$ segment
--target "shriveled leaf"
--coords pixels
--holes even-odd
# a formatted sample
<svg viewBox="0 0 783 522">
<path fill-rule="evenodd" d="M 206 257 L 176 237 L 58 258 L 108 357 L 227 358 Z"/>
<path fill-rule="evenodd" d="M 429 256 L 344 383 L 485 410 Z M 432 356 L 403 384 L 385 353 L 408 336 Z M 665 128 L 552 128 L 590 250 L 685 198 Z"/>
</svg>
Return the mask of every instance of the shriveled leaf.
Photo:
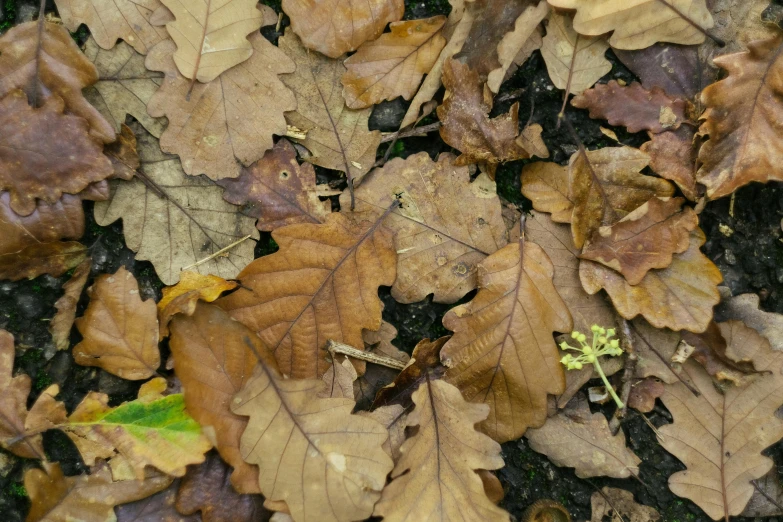
<svg viewBox="0 0 783 522">
<path fill-rule="evenodd" d="M 242 165 L 248 166 L 263 157 L 265 151 L 273 147 L 272 134 L 285 135 L 287 127 L 283 112 L 292 110 L 297 106 L 293 94 L 281 82 L 277 75 L 294 72 L 294 63 L 259 33 L 254 33 L 247 43 L 254 51 L 250 59 L 233 67 L 221 75 L 218 81 L 191 86 L 191 82 L 179 71 L 172 56 L 175 43 L 165 40 L 151 51 L 145 62 L 147 68 L 165 73 L 162 86 L 151 98 L 147 107 L 148 113 L 155 117 L 167 116 L 169 124 L 160 138 L 163 151 L 180 155 L 185 172 L 192 175 L 205 174 L 214 180 L 239 176 Z"/>
<path fill-rule="evenodd" d="M 402 455 L 391 474 L 391 483 L 385 487 L 373 514 L 390 522 L 406 520 L 477 521 L 509 521 L 509 515 L 493 503 L 486 495 L 482 481 L 476 470 L 495 470 L 503 466 L 499 445 L 487 436 L 475 430 L 474 425 L 484 420 L 488 412 L 487 405 L 467 403 L 457 388 L 443 381 L 426 378 L 413 395 L 415 409 L 406 418 L 406 427 L 418 427 L 416 434 L 406 440 L 399 449 Z"/>
<path fill-rule="evenodd" d="M 749 361 L 735 360 L 728 356 L 727 350 L 736 348 L 731 345 L 737 343 L 748 343 L 760 347 L 761 341 L 768 342 L 753 330 L 739 321 L 732 320 L 719 324 L 712 322 L 703 333 L 697 334 L 689 332 L 682 332 L 682 340 L 692 352 L 688 357 L 699 362 L 704 367 L 708 374 L 720 381 L 727 381 L 739 386 L 745 383 L 747 374 L 755 373 L 753 366 Z"/>
<path fill-rule="evenodd" d="M 686 119 L 686 103 L 683 99 L 670 98 L 662 89 L 655 87 L 650 90 L 645 89 L 640 83 L 634 82 L 629 85 L 621 85 L 614 79 L 605 84 L 599 84 L 575 97 L 571 102 L 573 106 L 589 110 L 590 117 L 596 119 L 605 119 L 612 125 L 625 127 L 631 133 L 647 130 L 654 133 L 677 129 Z"/>
<path fill-rule="evenodd" d="M 551 6 L 566 9 L 575 9 L 574 29 L 580 34 L 596 36 L 613 31 L 609 44 L 615 49 L 640 49 L 645 48 L 657 42 L 666 42 L 689 45 L 702 43 L 706 39 L 702 31 L 694 27 L 694 23 L 703 30 L 711 28 L 714 22 L 705 0 L 665 0 L 678 10 L 677 11 L 661 4 L 660 0 L 548 0 Z M 683 18 L 678 12 L 687 14 L 689 19 Z"/>
<path fill-rule="evenodd" d="M 179 279 L 180 271 L 232 244 L 246 235 L 257 238 L 258 234 L 252 219 L 238 213 L 236 207 L 223 200 L 221 189 L 208 180 L 186 176 L 177 158 L 163 154 L 154 138 L 138 126 L 135 129 L 139 142 L 138 149 L 144 175 L 152 182 L 148 185 L 138 176 L 129 182 L 117 181 L 112 183 L 111 200 L 95 204 L 95 217 L 98 224 L 105 226 L 122 217 L 126 245 L 136 252 L 136 260 L 151 260 L 163 284 L 175 284 Z M 253 242 L 246 241 L 229 249 L 226 256 L 214 257 L 192 268 L 203 274 L 214 274 L 225 279 L 233 279 L 253 258 Z"/>
<path fill-rule="evenodd" d="M 550 15 L 546 35 L 543 39 L 541 53 L 546 64 L 549 76 L 555 86 L 559 89 L 565 89 L 570 80 L 570 94 L 579 94 L 593 86 L 598 80 L 611 70 L 612 65 L 604 56 L 609 47 L 604 37 L 586 37 L 578 35 L 573 28 L 573 22 L 571 18 L 554 12 Z"/>
<path fill-rule="evenodd" d="M 406 366 L 398 375 L 392 383 L 378 391 L 373 405 L 375 409 L 385 406 L 399 404 L 408 409 L 412 404 L 411 397 L 427 378 L 440 378 L 446 369 L 440 365 L 440 351 L 450 338 L 448 335 L 432 341 L 424 338 L 414 347 L 411 358 Z"/>
<path fill-rule="evenodd" d="M 91 258 L 87 258 L 76 267 L 72 276 L 62 287 L 64 294 L 56 301 L 54 305 L 57 310 L 50 323 L 49 330 L 52 336 L 55 347 L 59 350 L 67 350 L 70 346 L 70 334 L 75 318 L 77 305 L 85 285 L 90 274 L 92 263 Z"/>
<path fill-rule="evenodd" d="M 633 408 L 642 413 L 648 413 L 654 409 L 656 399 L 664 393 L 664 383 L 655 377 L 649 377 L 633 383 L 631 389 L 628 400 L 628 407 Z"/>
<path fill-rule="evenodd" d="M 43 274 L 59 277 L 71 269 L 79 265 L 87 257 L 87 247 L 78 242 L 70 241 L 54 241 L 52 242 L 31 244 L 19 251 L 9 255 L 0 255 L 0 279 L 20 280 L 26 278 L 31 279 Z"/>
<path fill-rule="evenodd" d="M 570 223 L 573 210 L 573 203 L 569 198 L 569 168 L 550 162 L 535 162 L 524 166 L 521 175 L 521 190 L 523 195 L 531 201 L 535 210 L 550 213 L 552 220 L 558 223 Z"/>
<path fill-rule="evenodd" d="M 612 520 L 628 520 L 632 522 L 657 522 L 661 520 L 661 516 L 654 508 L 642 505 L 634 501 L 634 497 L 631 492 L 616 488 L 606 486 L 600 491 L 594 492 L 591 497 L 591 507 L 592 511 L 591 522 L 600 522 L 607 516 L 611 516 Z"/>
<path fill-rule="evenodd" d="M 526 436 L 532 449 L 547 456 L 556 466 L 575 468 L 576 475 L 581 478 L 600 476 L 623 478 L 638 474 L 641 461 L 626 445 L 625 435 L 622 430 L 613 436 L 605 416 L 601 413 L 591 413 L 588 402 L 584 396 L 577 396 L 571 400 L 563 411 L 547 420 L 543 427 L 526 431 Z"/>
<path fill-rule="evenodd" d="M 286 29 L 286 34 L 278 40 L 279 48 L 296 63 L 296 73 L 282 77 L 283 83 L 294 92 L 296 99 L 296 110 L 286 114 L 286 122 L 306 132 L 306 138 L 293 140 L 306 148 L 311 154 L 306 160 L 322 167 L 345 172 L 349 180 L 360 177 L 372 168 L 381 137 L 378 131 L 369 131 L 368 124 L 371 109 L 355 110 L 347 108 L 341 93 L 342 85 L 340 80 L 347 70 L 341 60 L 331 60 L 316 53 L 310 53 L 292 31 Z M 314 17 L 309 11 L 306 17 Z M 328 1 L 318 5 L 329 5 Z"/>
<path fill-rule="evenodd" d="M 658 379 L 665 383 L 672 383 L 677 381 L 676 369 L 672 364 L 672 360 L 680 345 L 682 336 L 680 331 L 674 331 L 667 328 L 655 328 L 643 318 L 638 317 L 631 321 L 631 337 L 637 357 L 637 361 L 634 376 L 641 379 L 653 377 Z"/>
<path fill-rule="evenodd" d="M 115 509 L 116 517 L 116 522 L 203 522 L 200 515 L 183 516 L 176 510 L 175 505 L 177 492 L 180 486 L 180 478 L 173 481 L 169 487 L 149 497 L 119 506 Z"/>
<path fill-rule="evenodd" d="M 72 349 L 75 363 L 87 366 L 97 366 L 108 372 L 127 380 L 143 380 L 155 375 L 160 364 L 160 353 L 158 347 L 158 325 L 156 304 L 152 299 L 142 301 L 136 279 L 122 266 L 115 274 L 100 274 L 88 292 L 90 303 L 82 317 L 76 319 L 76 326 L 84 339 Z"/>
<path fill-rule="evenodd" d="M 553 284 L 554 266 L 544 251 L 537 244 L 519 239 L 518 243 L 509 245 L 491 255 L 479 265 L 479 291 L 474 299 L 449 311 L 443 318 L 444 327 L 455 332 L 441 351 L 441 360 L 448 369 L 443 379 L 457 387 L 469 402 L 488 404 L 490 410 L 487 419 L 479 426 L 480 430 L 501 443 L 521 437 L 529 427 L 540 427 L 547 418 L 547 394 L 558 395 L 565 390 L 565 377 L 559 350 L 553 339 L 553 332 L 567 333 L 572 331 L 573 323 L 568 309 Z"/>
<path fill-rule="evenodd" d="M 391 32 L 383 34 L 376 40 L 361 46 L 358 51 L 344 62 L 347 70 L 342 77 L 343 93 L 347 106 L 354 109 L 366 108 L 385 100 L 391 100 L 400 96 L 408 101 L 415 94 L 423 75 L 429 72 L 446 43 L 441 31 L 447 19 L 443 15 L 426 19 L 395 22 L 390 25 Z"/>
<path fill-rule="evenodd" d="M 243 206 L 243 212 L 250 217 L 258 218 L 256 225 L 259 230 L 271 231 L 282 226 L 298 223 L 321 223 L 331 211 L 331 202 L 321 201 L 319 195 L 326 195 L 316 187 L 314 167 L 308 163 L 300 165 L 296 158 L 296 151 L 288 140 L 280 139 L 272 150 L 266 152 L 262 158 L 243 170 L 237 179 L 222 179 L 217 183 L 225 189 L 223 197 L 231 203 Z"/>
<path fill-rule="evenodd" d="M 365 42 L 379 37 L 388 23 L 397 21 L 402 18 L 405 6 L 403 0 L 370 0 L 366 1 L 350 0 L 344 2 L 339 0 L 326 0 L 313 3 L 308 0 L 283 0 L 282 8 L 291 20 L 291 28 L 302 41 L 305 47 L 319 52 L 331 58 L 338 58 L 344 53 L 356 50 Z"/>
<path fill-rule="evenodd" d="M 64 193 L 73 194 L 79 193 L 90 184 L 107 178 L 113 171 L 110 161 L 102 153 L 102 144 L 90 136 L 87 122 L 82 118 L 69 114 L 63 114 L 64 104 L 59 97 L 51 96 L 42 107 L 37 109 L 30 106 L 24 92 L 16 89 L 0 101 L 0 189 L 10 191 L 10 208 L 24 217 L 35 211 L 37 198 L 53 205 Z"/>
<path fill-rule="evenodd" d="M 695 176 L 696 148 L 693 144 L 695 129 L 687 124 L 674 131 L 664 132 L 650 136 L 652 140 L 641 145 L 640 150 L 650 156 L 650 167 L 662 177 L 676 183 L 685 196 L 692 201 L 698 200 L 699 192 L 696 186 Z"/>
</svg>

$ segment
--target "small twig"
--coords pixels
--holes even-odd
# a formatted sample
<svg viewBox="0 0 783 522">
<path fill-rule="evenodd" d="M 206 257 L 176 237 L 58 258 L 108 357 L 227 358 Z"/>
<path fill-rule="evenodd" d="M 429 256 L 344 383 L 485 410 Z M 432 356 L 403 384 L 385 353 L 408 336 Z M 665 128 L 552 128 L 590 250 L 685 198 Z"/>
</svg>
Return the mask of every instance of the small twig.
<svg viewBox="0 0 783 522">
<path fill-rule="evenodd" d="M 756 490 L 770 502 L 783 512 L 783 506 L 768 494 L 764 491 L 760 487 L 757 480 L 753 479 L 751 482 Z"/>
<path fill-rule="evenodd" d="M 691 25 L 706 36 L 713 40 L 717 44 L 721 47 L 725 47 L 726 42 L 698 24 L 693 20 L 686 15 L 677 8 L 665 0 L 657 0 L 661 3 L 668 7 L 673 11 L 680 17 Z"/>
<path fill-rule="evenodd" d="M 340 354 L 357 359 L 395 369 L 401 370 L 407 365 L 404 362 L 388 357 L 363 351 L 346 344 L 329 339 L 327 342 L 327 351 L 334 356 L 335 353 Z"/>
<path fill-rule="evenodd" d="M 419 127 L 414 128 L 407 131 L 398 131 L 391 133 L 381 138 L 381 144 L 403 138 L 420 136 L 424 136 L 431 132 L 440 128 L 441 124 L 440 122 L 434 122 L 434 123 Z"/>
<path fill-rule="evenodd" d="M 669 361 L 656 349 L 649 343 L 633 324 L 631 324 L 631 328 L 644 343 L 661 361 L 677 378 L 684 385 L 697 397 L 701 395 L 698 389 L 697 389 L 691 384 L 682 378 L 679 373 L 674 369 Z"/>
<path fill-rule="evenodd" d="M 572 80 L 574 72 L 575 61 L 577 54 L 577 50 L 580 35 L 576 33 L 576 38 L 569 68 L 569 72 L 563 98 L 561 109 L 558 115 L 558 118 L 556 126 L 556 130 L 559 130 L 561 122 L 565 115 L 565 111 L 570 90 L 572 84 Z"/>
<path fill-rule="evenodd" d="M 251 235 L 248 235 L 222 248 L 209 256 L 198 261 L 197 262 L 182 268 L 182 270 L 187 270 L 201 265 L 219 256 L 238 245 L 247 240 L 251 238 Z"/>
<path fill-rule="evenodd" d="M 634 348 L 632 335 L 630 330 L 630 326 L 627 320 L 620 318 L 619 325 L 619 334 L 621 346 L 626 355 L 625 366 L 621 381 L 622 382 L 621 395 L 621 399 L 624 405 L 623 407 L 615 411 L 615 417 L 621 419 L 625 417 L 627 410 L 628 399 L 630 395 L 632 381 L 638 358 Z"/>
<path fill-rule="evenodd" d="M 521 97 L 522 94 L 524 94 L 525 90 L 524 88 L 519 88 L 497 96 L 494 100 L 495 104 L 517 99 Z"/>
<path fill-rule="evenodd" d="M 661 434 L 648 418 L 642 412 L 638 412 L 638 413 L 643 419 L 648 426 L 653 431 L 656 436 L 661 442 L 665 442 L 665 437 Z"/>
</svg>

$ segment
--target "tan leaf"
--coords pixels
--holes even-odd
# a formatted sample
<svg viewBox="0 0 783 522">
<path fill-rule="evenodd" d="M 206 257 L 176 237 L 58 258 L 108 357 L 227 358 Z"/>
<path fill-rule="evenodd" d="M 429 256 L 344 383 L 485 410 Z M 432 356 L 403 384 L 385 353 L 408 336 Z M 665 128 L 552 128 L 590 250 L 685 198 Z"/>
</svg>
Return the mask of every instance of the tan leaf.
<svg viewBox="0 0 783 522">
<path fill-rule="evenodd" d="M 406 366 L 396 377 L 392 383 L 379 390 L 372 405 L 376 409 L 383 406 L 399 404 L 407 409 L 412 406 L 411 397 L 423 382 L 430 378 L 441 378 L 446 369 L 440 363 L 440 351 L 451 336 L 445 336 L 433 341 L 426 339 L 419 341 L 412 351 L 411 357 Z"/>
<path fill-rule="evenodd" d="M 622 430 L 613 436 L 605 416 L 601 413 L 591 413 L 587 400 L 583 395 L 578 395 L 568 403 L 564 411 L 551 418 L 540 428 L 527 430 L 526 436 L 532 449 L 547 456 L 556 466 L 575 468 L 577 477 L 584 478 L 599 476 L 606 476 L 616 478 L 626 478 L 632 475 L 637 476 L 641 461 L 626 445 L 625 435 Z"/>
<path fill-rule="evenodd" d="M 571 18 L 554 12 L 550 15 L 546 35 L 543 39 L 541 50 L 551 80 L 557 89 L 565 89 L 570 80 L 570 94 L 579 94 L 593 86 L 598 80 L 611 70 L 612 65 L 605 57 L 605 52 L 610 48 L 604 37 L 586 37 L 578 35 L 573 28 L 573 22 Z"/>
<path fill-rule="evenodd" d="M 426 19 L 395 22 L 390 25 L 391 32 L 383 34 L 376 40 L 362 45 L 357 52 L 344 62 L 347 70 L 342 77 L 343 93 L 347 106 L 354 109 L 369 107 L 385 100 L 391 100 L 400 96 L 408 101 L 415 94 L 423 75 L 429 72 L 446 43 L 441 31 L 446 21 L 445 16 L 438 16 Z"/>
<path fill-rule="evenodd" d="M 730 194 L 740 187 L 754 181 L 763 183 L 772 180 L 783 180 L 783 150 L 775 139 L 781 108 L 778 98 L 783 94 L 780 71 L 783 66 L 783 34 L 769 39 L 749 44 L 749 51 L 718 57 L 714 62 L 728 72 L 728 76 L 721 81 L 709 86 L 703 91 L 701 99 L 707 109 L 702 117 L 703 122 L 699 132 L 710 137 L 702 146 L 699 152 L 700 169 L 697 173 L 697 181 L 706 186 L 708 199 L 716 199 Z"/>
<path fill-rule="evenodd" d="M 626 319 L 641 315 L 656 328 L 669 328 L 673 330 L 686 330 L 698 333 L 704 331 L 712 318 L 712 308 L 721 299 L 716 285 L 722 281 L 721 271 L 698 249 L 705 243 L 705 235 L 697 228 L 691 232 L 689 249 L 673 257 L 672 262 L 667 268 L 649 271 L 638 285 L 632 286 L 617 272 L 591 261 L 583 260 L 580 264 L 579 271 L 582 284 L 588 293 L 594 294 L 602 288 L 607 291 L 618 313 Z"/>
<path fill-rule="evenodd" d="M 163 284 L 176 284 L 181 270 L 202 260 L 248 235 L 258 238 L 253 220 L 237 212 L 237 208 L 222 199 L 222 190 L 207 179 L 186 176 L 177 158 L 163 154 L 154 138 L 137 125 L 134 129 L 138 139 L 138 150 L 145 179 L 152 180 L 149 186 L 138 176 L 130 181 L 112 181 L 111 200 L 95 204 L 95 217 L 98 224 L 105 226 L 122 217 L 126 245 L 136 253 L 136 260 L 151 260 Z M 233 279 L 253 258 L 253 242 L 246 241 L 229 249 L 226 256 L 217 256 L 192 268 L 200 273 L 216 275 L 225 279 Z"/>
<path fill-rule="evenodd" d="M 490 409 L 487 419 L 479 426 L 480 430 L 501 443 L 520 438 L 529 427 L 540 427 L 547 418 L 547 394 L 558 395 L 565 390 L 565 374 L 559 360 L 561 355 L 552 337 L 553 331 L 571 333 L 573 323 L 567 307 L 553 285 L 554 266 L 539 245 L 521 240 L 492 254 L 479 265 L 479 290 L 474 299 L 449 311 L 443 318 L 444 327 L 455 332 L 441 351 L 441 360 L 448 369 L 443 379 L 458 387 L 467 401 L 487 404 Z"/>
<path fill-rule="evenodd" d="M 210 82 L 227 70 L 247 60 L 254 52 L 254 46 L 247 40 L 247 35 L 258 31 L 263 21 L 263 14 L 256 8 L 258 0 L 219 0 L 203 2 L 192 2 L 185 0 L 160 0 L 174 14 L 175 20 L 166 24 L 167 31 L 176 44 L 177 50 L 172 57 L 183 77 L 205 83 Z"/>
<path fill-rule="evenodd" d="M 360 177 L 372 168 L 381 137 L 378 131 L 369 131 L 368 124 L 371 109 L 355 110 L 347 108 L 341 93 L 342 85 L 340 81 L 346 70 L 341 60 L 332 60 L 308 51 L 294 33 L 286 29 L 286 34 L 278 40 L 279 48 L 296 63 L 296 73 L 282 77 L 283 83 L 294 92 L 297 105 L 295 111 L 285 115 L 288 123 L 306 132 L 306 138 L 293 140 L 306 148 L 311 154 L 306 160 L 322 167 L 345 172 L 349 180 Z M 309 12 L 306 17 L 315 17 Z M 325 2 L 318 5 L 329 5 Z"/>
<path fill-rule="evenodd" d="M 290 225 L 272 232 L 273 238 L 281 248 L 278 252 L 258 259 L 247 266 L 238 276 L 242 286 L 232 294 L 219 300 L 218 304 L 236 319 L 258 333 L 264 343 L 274 352 L 283 374 L 295 378 L 320 378 L 330 365 L 327 359 L 326 342 L 331 339 L 356 347 L 363 347 L 362 329 L 378 329 L 381 322 L 381 302 L 377 295 L 378 286 L 393 284 L 396 272 L 396 257 L 392 244 L 392 231 L 383 224 L 385 214 L 370 221 L 354 221 L 340 213 L 329 214 L 323 225 L 306 224 Z"/>
<path fill-rule="evenodd" d="M 70 334 L 76 315 L 76 308 L 81 295 L 90 273 L 92 265 L 92 258 L 87 258 L 77 266 L 72 276 L 62 287 L 64 293 L 54 304 L 57 311 L 52 319 L 50 323 L 49 330 L 52 336 L 55 347 L 59 350 L 67 350 L 70 346 Z"/>
<path fill-rule="evenodd" d="M 509 514 L 496 506 L 486 495 L 482 481 L 476 470 L 493 470 L 503 467 L 499 444 L 474 429 L 474 425 L 484 420 L 488 412 L 487 405 L 467 403 L 457 388 L 443 381 L 426 378 L 413 395 L 413 400 L 416 406 L 406 419 L 406 427 L 418 427 L 416 434 L 406 440 L 400 448 L 402 455 L 391 474 L 391 483 L 385 487 L 373 514 L 389 522 L 406 520 L 479 521 L 509 521 Z"/>
<path fill-rule="evenodd" d="M 232 401 L 232 412 L 250 417 L 242 438 L 240 447 L 244 460 L 260 466 L 259 487 L 269 501 L 284 501 L 295 520 L 305 522 L 321 522 L 361 520 L 370 516 L 393 463 L 381 446 L 388 436 L 386 428 L 372 419 L 350 414 L 355 404 L 351 399 L 317 398 L 318 393 L 325 387 L 322 381 L 288 379 L 261 359 L 250 379 Z"/>
<path fill-rule="evenodd" d="M 338 58 L 344 53 L 356 50 L 365 42 L 379 37 L 388 23 L 397 21 L 402 18 L 405 6 L 403 0 L 371 0 L 367 1 L 351 0 L 344 2 L 336 0 L 326 0 L 313 3 L 308 0 L 282 0 L 282 10 L 290 17 L 292 30 L 302 41 L 305 47 L 315 50 L 331 58 Z"/>
<path fill-rule="evenodd" d="M 681 332 L 664 328 L 660 329 L 652 326 L 640 316 L 631 321 L 631 327 L 632 339 L 637 356 L 637 361 L 634 376 L 641 379 L 653 377 L 667 383 L 677 382 L 678 376 L 673 372 L 672 359 L 677 351 L 681 341 Z"/>
<path fill-rule="evenodd" d="M 83 118 L 87 121 L 92 132 L 105 142 L 114 141 L 115 132 L 112 126 L 82 95 L 82 90 L 96 82 L 98 77 L 95 67 L 84 55 L 64 27 L 53 23 L 46 23 L 30 22 L 13 27 L 0 37 L 0 99 L 17 89 L 22 89 L 33 106 L 40 107 L 54 96 L 63 99 L 67 112 Z"/>
<path fill-rule="evenodd" d="M 668 42 L 688 45 L 702 43 L 706 39 L 702 31 L 713 27 L 714 22 L 705 0 L 665 0 L 678 10 L 661 5 L 660 0 L 548 0 L 553 7 L 577 10 L 574 21 L 574 29 L 580 34 L 596 36 L 613 31 L 609 44 L 615 49 L 643 49 L 657 42 Z M 687 13 L 688 19 L 683 18 L 679 13 Z M 694 27 L 694 22 L 701 30 Z"/>
<path fill-rule="evenodd" d="M 294 72 L 294 64 L 259 33 L 253 33 L 248 43 L 255 51 L 249 60 L 226 71 L 217 81 L 193 86 L 190 97 L 191 82 L 179 72 L 172 58 L 173 41 L 164 41 L 151 51 L 145 62 L 147 68 L 165 73 L 165 78 L 161 87 L 150 100 L 147 109 L 150 115 L 157 117 L 167 116 L 169 123 L 159 142 L 163 151 L 180 155 L 185 172 L 192 175 L 204 174 L 215 180 L 240 176 L 242 164 L 248 166 L 263 157 L 265 151 L 273 147 L 272 134 L 284 135 L 287 128 L 283 112 L 296 108 L 294 96 L 281 82 L 277 75 Z"/>
<path fill-rule="evenodd" d="M 398 255 L 398 275 L 392 288 L 392 295 L 398 302 L 409 303 L 419 301 L 432 293 L 436 302 L 454 303 L 477 285 L 476 265 L 488 255 L 505 245 L 507 241 L 495 184 L 484 174 L 471 183 L 468 167 L 455 167 L 453 155 L 441 154 L 437 162 L 433 162 L 426 153 L 419 153 L 404 159 L 393 159 L 364 178 L 355 192 L 356 214 L 380 215 L 396 201 L 401 205 L 388 216 L 386 223 L 395 232 L 394 245 Z M 348 194 L 342 194 L 341 207 L 346 208 L 351 200 Z"/>
<path fill-rule="evenodd" d="M 627 127 L 628 132 L 634 133 L 645 130 L 655 133 L 677 129 L 686 119 L 686 101 L 670 98 L 661 88 L 655 87 L 648 91 L 639 82 L 634 82 L 629 85 L 621 85 L 614 79 L 605 84 L 599 84 L 575 97 L 570 103 L 575 107 L 589 110 L 590 118 L 607 120 L 611 125 Z"/>
<path fill-rule="evenodd" d="M 631 492 L 616 488 L 606 486 L 600 491 L 594 492 L 591 497 L 591 507 L 592 511 L 591 522 L 600 522 L 607 516 L 611 516 L 611 520 L 628 520 L 632 522 L 657 522 L 661 520 L 661 515 L 653 508 L 636 503 Z"/>
<path fill-rule="evenodd" d="M 760 299 L 757 293 L 746 293 L 723 300 L 715 309 L 716 320 L 724 321 L 730 319 L 741 321 L 748 326 L 756 330 L 769 340 L 774 350 L 783 351 L 783 315 L 764 311 L 760 307 Z"/>
<path fill-rule="evenodd" d="M 358 377 L 356 370 L 351 362 L 347 357 L 343 356 L 342 359 L 333 360 L 331 366 L 324 374 L 322 379 L 325 384 L 324 388 L 318 395 L 319 398 L 346 398 L 355 401 L 354 390 L 354 383 Z"/>
<path fill-rule="evenodd" d="M 202 522 L 201 515 L 189 516 L 183 516 L 175 509 L 176 498 L 180 485 L 181 479 L 176 479 L 164 490 L 140 500 L 120 505 L 115 510 L 116 522 L 172 522 Z M 126 479 L 119 479 L 114 474 L 114 469 L 112 469 L 112 475 L 115 481 L 122 480 L 134 480 L 132 476 Z M 110 467 L 116 458 L 109 463 Z"/>
<path fill-rule="evenodd" d="M 569 198 L 569 168 L 552 162 L 536 162 L 523 166 L 521 177 L 521 190 L 523 195 L 532 201 L 533 206 L 537 211 L 550 213 L 552 220 L 558 223 L 570 223 L 573 210 L 573 203 Z"/>
<path fill-rule="evenodd" d="M 696 148 L 693 142 L 695 131 L 691 126 L 685 125 L 674 131 L 669 131 L 652 135 L 650 141 L 641 145 L 640 150 L 650 156 L 650 167 L 662 177 L 676 183 L 685 196 L 692 201 L 696 201 L 700 195 L 696 185 L 695 176 Z"/>
<path fill-rule="evenodd" d="M 389 438 L 383 443 L 383 448 L 395 463 L 401 458 L 400 448 L 405 440 L 405 431 L 407 414 L 404 407 L 398 404 L 394 404 L 377 408 L 372 411 L 358 411 L 357 415 L 370 417 L 384 426 L 388 430 Z"/>
<path fill-rule="evenodd" d="M 160 354 L 158 348 L 158 331 L 157 310 L 153 300 L 142 301 L 137 282 L 132 273 L 121 267 L 115 274 L 100 274 L 88 292 L 90 303 L 83 316 L 76 320 L 76 326 L 84 339 L 72 349 L 75 362 L 85 366 L 97 366 L 108 372 L 127 380 L 143 380 L 155 375 L 160 364 Z"/>
</svg>

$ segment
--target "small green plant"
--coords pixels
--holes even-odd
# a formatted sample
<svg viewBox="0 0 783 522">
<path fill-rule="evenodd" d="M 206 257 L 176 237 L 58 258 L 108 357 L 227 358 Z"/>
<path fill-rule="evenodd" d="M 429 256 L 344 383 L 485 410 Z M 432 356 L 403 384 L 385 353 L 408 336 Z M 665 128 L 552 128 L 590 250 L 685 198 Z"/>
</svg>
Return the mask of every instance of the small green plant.
<svg viewBox="0 0 783 522">
<path fill-rule="evenodd" d="M 591 328 L 593 334 L 592 345 L 587 344 L 586 335 L 577 331 L 572 332 L 571 337 L 579 343 L 580 347 L 572 347 L 565 341 L 560 344 L 561 350 L 573 350 L 581 353 L 576 357 L 567 353 L 560 361 L 569 370 L 581 370 L 584 364 L 593 364 L 596 370 L 603 381 L 607 390 L 615 401 L 619 408 L 623 408 L 624 404 L 617 395 L 609 382 L 600 365 L 599 358 L 604 355 L 611 356 L 620 356 L 623 352 L 617 339 L 609 339 L 617 335 L 614 329 L 606 329 L 594 324 Z"/>
</svg>

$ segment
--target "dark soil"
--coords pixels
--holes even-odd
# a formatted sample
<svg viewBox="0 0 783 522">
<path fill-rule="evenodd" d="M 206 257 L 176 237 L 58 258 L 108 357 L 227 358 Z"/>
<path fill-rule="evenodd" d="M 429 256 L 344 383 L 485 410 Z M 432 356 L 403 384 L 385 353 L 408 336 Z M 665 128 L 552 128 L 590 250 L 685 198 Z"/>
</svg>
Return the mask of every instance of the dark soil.
<svg viewBox="0 0 783 522">
<path fill-rule="evenodd" d="M 623 425 L 630 446 L 642 460 L 639 479 L 578 479 L 570 468 L 558 468 L 528 447 L 525 438 L 502 445 L 506 466 L 498 473 L 507 494 L 501 505 L 518 518 L 529 504 L 539 499 L 551 498 L 562 502 L 577 520 L 589 519 L 591 493 L 607 484 L 632 491 L 639 502 L 656 508 L 668 522 L 705 521 L 710 520 L 693 502 L 673 496 L 666 483 L 669 476 L 685 467 L 657 444 L 654 433 L 638 414 L 630 414 Z M 781 223 L 783 216 L 783 184 L 773 183 L 764 186 L 755 184 L 737 191 L 731 215 L 729 197 L 709 204 L 701 215 L 701 225 L 708 238 L 703 250 L 720 268 L 732 293 L 759 292 L 765 309 L 783 314 L 783 251 Z M 30 375 L 33 389 L 29 403 L 49 384 L 60 384 L 60 396 L 70 410 L 92 389 L 109 394 L 113 405 L 134 398 L 140 384 L 124 381 L 100 370 L 76 365 L 68 352 L 55 353 L 47 328 L 67 275 L 60 278 L 46 276 L 30 281 L 0 282 L 0 327 L 14 334 L 17 344 L 15 371 Z M 504 112 L 517 100 L 520 104 L 520 119 L 540 123 L 553 161 L 565 163 L 577 147 L 565 130 L 556 130 L 556 118 L 562 102 L 562 92 L 552 86 L 538 51 L 501 89 L 500 98 L 518 93 L 495 107 L 494 113 Z M 92 203 L 87 203 L 88 226 L 83 242 L 90 247 L 93 261 L 91 279 L 102 273 L 113 273 L 121 264 L 136 275 L 144 298 L 159 298 L 162 285 L 149 263 L 135 261 L 133 252 L 125 247 L 120 222 L 109 227 L 98 227 L 92 219 Z M 430 299 L 405 306 L 394 301 L 386 288 L 380 292 L 385 305 L 384 318 L 400 330 L 395 344 L 409 352 L 421 338 L 437 338 L 447 333 L 440 320 L 451 305 L 432 303 Z M 0 522 L 23 521 L 29 505 L 21 480 L 24 470 L 36 464 L 0 451 Z M 568 116 L 587 149 L 617 145 L 598 130 L 600 126 L 614 129 L 622 144 L 638 146 L 646 140 L 644 133 L 632 134 L 588 117 L 586 111 L 568 108 Z M 69 440 L 57 431 L 45 435 L 45 449 L 51 460 L 60 462 L 68 475 L 87 471 Z M 526 160 L 502 165 L 497 172 L 498 191 L 505 199 L 528 211 L 531 203 L 521 196 L 519 174 Z M 435 133 L 423 138 L 409 138 L 395 144 L 391 155 L 403 157 L 425 150 L 433 157 L 449 149 Z M 370 127 L 387 131 L 396 129 L 408 105 L 400 99 L 377 106 Z M 2 0 L 0 33 L 36 11 L 37 0 Z M 418 18 L 449 13 L 448 1 L 406 2 L 406 18 Z M 609 52 L 614 68 L 602 81 L 618 78 L 631 82 L 635 77 Z M 660 426 L 672 420 L 661 403 L 647 416 L 653 425 Z M 257 257 L 277 250 L 269 234 L 263 234 L 256 250 Z M 341 181 L 330 172 L 318 169 L 319 181 L 339 185 Z M 779 466 L 783 461 L 783 445 L 779 444 L 767 450 Z M 83 294 L 79 312 L 80 316 L 88 300 Z M 75 37 L 82 42 L 86 34 L 84 27 Z M 379 158 L 386 152 L 386 143 L 379 150 Z M 78 333 L 73 334 L 72 345 L 79 341 Z M 267 2 L 279 11 L 279 3 Z M 277 34 L 264 34 L 273 41 Z"/>
</svg>

